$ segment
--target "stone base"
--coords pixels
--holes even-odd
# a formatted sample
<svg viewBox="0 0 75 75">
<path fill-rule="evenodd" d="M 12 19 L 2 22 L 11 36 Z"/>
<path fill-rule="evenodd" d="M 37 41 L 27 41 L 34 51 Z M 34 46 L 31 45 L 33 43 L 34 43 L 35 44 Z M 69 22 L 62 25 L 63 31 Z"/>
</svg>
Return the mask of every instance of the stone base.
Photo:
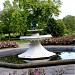
<svg viewBox="0 0 75 75">
<path fill-rule="evenodd" d="M 32 42 L 28 50 L 25 52 L 19 55 L 18 56 L 18 57 L 23 59 L 28 62 L 36 60 L 34 61 L 44 61 L 42 62 L 47 61 L 48 61 L 50 56 L 56 55 L 55 54 L 55 53 L 48 51 L 37 41 L 33 41 L 35 42 Z M 36 42 L 37 42 L 37 43 L 36 44 Z"/>
</svg>

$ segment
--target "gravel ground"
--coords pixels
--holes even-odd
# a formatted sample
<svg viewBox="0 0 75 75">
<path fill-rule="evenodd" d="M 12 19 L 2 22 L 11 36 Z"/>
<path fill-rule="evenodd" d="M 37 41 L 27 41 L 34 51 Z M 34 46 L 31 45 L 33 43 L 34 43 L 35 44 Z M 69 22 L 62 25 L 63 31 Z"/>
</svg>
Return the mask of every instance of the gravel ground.
<svg viewBox="0 0 75 75">
<path fill-rule="evenodd" d="M 75 64 L 70 64 L 72 65 L 68 65 L 56 66 L 48 67 L 44 67 L 40 68 L 42 67 L 38 68 L 37 68 L 40 73 L 41 71 L 41 74 L 39 75 L 44 75 L 43 73 L 45 73 L 45 75 L 70 75 L 75 75 Z M 0 75 L 30 75 L 28 74 L 29 70 L 31 71 L 35 71 L 35 68 L 31 69 L 14 69 L 4 68 L 0 68 Z"/>
</svg>

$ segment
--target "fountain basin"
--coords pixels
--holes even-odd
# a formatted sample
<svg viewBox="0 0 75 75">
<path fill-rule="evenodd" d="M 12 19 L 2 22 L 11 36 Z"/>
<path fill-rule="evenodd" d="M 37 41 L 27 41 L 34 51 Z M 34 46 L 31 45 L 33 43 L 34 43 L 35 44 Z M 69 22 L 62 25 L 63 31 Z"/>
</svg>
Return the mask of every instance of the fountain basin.
<svg viewBox="0 0 75 75">
<path fill-rule="evenodd" d="M 68 59 L 75 59 L 75 52 L 61 52 L 60 54 L 57 55 L 56 53 L 57 57 L 54 58 L 54 59 L 51 57 L 51 58 L 40 58 L 39 60 L 37 57 L 36 59 L 24 59 L 22 60 L 22 58 L 20 59 L 17 56 L 18 54 L 15 55 L 15 54 L 10 56 L 4 56 L 4 57 L 0 57 L 0 62 L 8 62 L 9 63 L 23 64 L 27 62 L 31 62 L 31 61 L 34 62 L 35 61 L 35 62 L 38 62 L 38 59 L 40 62 L 46 62 L 46 61 L 55 61 L 55 60 L 68 60 Z M 56 58 L 56 59 L 55 58 Z M 45 59 L 45 60 L 44 59 Z M 44 60 L 44 61 L 43 61 Z"/>
<path fill-rule="evenodd" d="M 34 36 L 21 36 L 20 39 L 23 40 L 36 41 L 40 41 L 45 39 L 48 38 L 53 37 L 50 35 L 42 35 L 38 36 L 40 35 L 36 35 Z"/>
<path fill-rule="evenodd" d="M 23 59 L 28 62 L 41 62 L 39 61 L 43 62 L 41 61 L 45 62 L 43 61 L 48 61 L 50 57 L 51 56 L 55 55 L 55 53 L 48 51 L 37 41 L 37 42 L 36 44 L 36 40 L 35 42 L 32 42 L 32 43 L 27 51 L 19 55 L 18 56 L 18 57 Z"/>
</svg>

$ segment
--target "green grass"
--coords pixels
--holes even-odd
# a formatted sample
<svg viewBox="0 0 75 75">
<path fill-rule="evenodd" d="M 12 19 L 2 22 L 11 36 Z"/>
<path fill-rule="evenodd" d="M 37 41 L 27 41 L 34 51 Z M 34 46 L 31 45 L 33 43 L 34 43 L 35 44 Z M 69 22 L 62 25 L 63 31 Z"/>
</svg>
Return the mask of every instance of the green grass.
<svg viewBox="0 0 75 75">
<path fill-rule="evenodd" d="M 26 43 L 30 41 L 24 40 L 14 40 L 16 39 L 10 41 L 15 41 L 19 43 L 20 44 Z M 6 42 L 10 40 L 0 40 L 0 42 L 2 42 L 6 41 Z"/>
<path fill-rule="evenodd" d="M 16 37 L 12 37 L 15 36 L 20 35 L 18 33 L 12 34 L 14 33 L 9 34 L 11 35 L 10 40 L 11 41 L 12 40 L 13 41 L 14 40 L 18 42 L 20 44 L 26 43 L 30 41 L 24 40 L 20 40 L 20 39 Z M 1 34 L 3 35 L 0 34 L 1 39 L 0 42 L 2 42 L 7 41 L 5 42 L 9 41 L 9 39 L 8 34 Z M 7 38 L 6 39 L 6 37 L 7 37 Z"/>
<path fill-rule="evenodd" d="M 24 40 L 14 40 L 16 41 L 20 44 L 26 43 L 30 41 Z"/>
</svg>

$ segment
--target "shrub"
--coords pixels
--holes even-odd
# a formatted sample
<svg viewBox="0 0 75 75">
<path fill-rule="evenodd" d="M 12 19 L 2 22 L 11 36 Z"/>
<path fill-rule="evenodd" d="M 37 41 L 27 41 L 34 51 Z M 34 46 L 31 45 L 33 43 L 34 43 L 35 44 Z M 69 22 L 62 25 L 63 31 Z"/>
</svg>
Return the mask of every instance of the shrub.
<svg viewBox="0 0 75 75">
<path fill-rule="evenodd" d="M 75 37 L 71 36 L 68 36 L 64 37 L 56 37 L 52 38 L 54 37 L 46 39 L 43 41 L 42 42 L 43 45 L 75 45 Z"/>
<path fill-rule="evenodd" d="M 19 44 L 15 41 L 11 41 L 7 42 L 3 41 L 5 42 L 0 42 L 0 49 L 3 48 L 13 48 L 11 47 L 15 48 L 19 47 Z"/>
</svg>

